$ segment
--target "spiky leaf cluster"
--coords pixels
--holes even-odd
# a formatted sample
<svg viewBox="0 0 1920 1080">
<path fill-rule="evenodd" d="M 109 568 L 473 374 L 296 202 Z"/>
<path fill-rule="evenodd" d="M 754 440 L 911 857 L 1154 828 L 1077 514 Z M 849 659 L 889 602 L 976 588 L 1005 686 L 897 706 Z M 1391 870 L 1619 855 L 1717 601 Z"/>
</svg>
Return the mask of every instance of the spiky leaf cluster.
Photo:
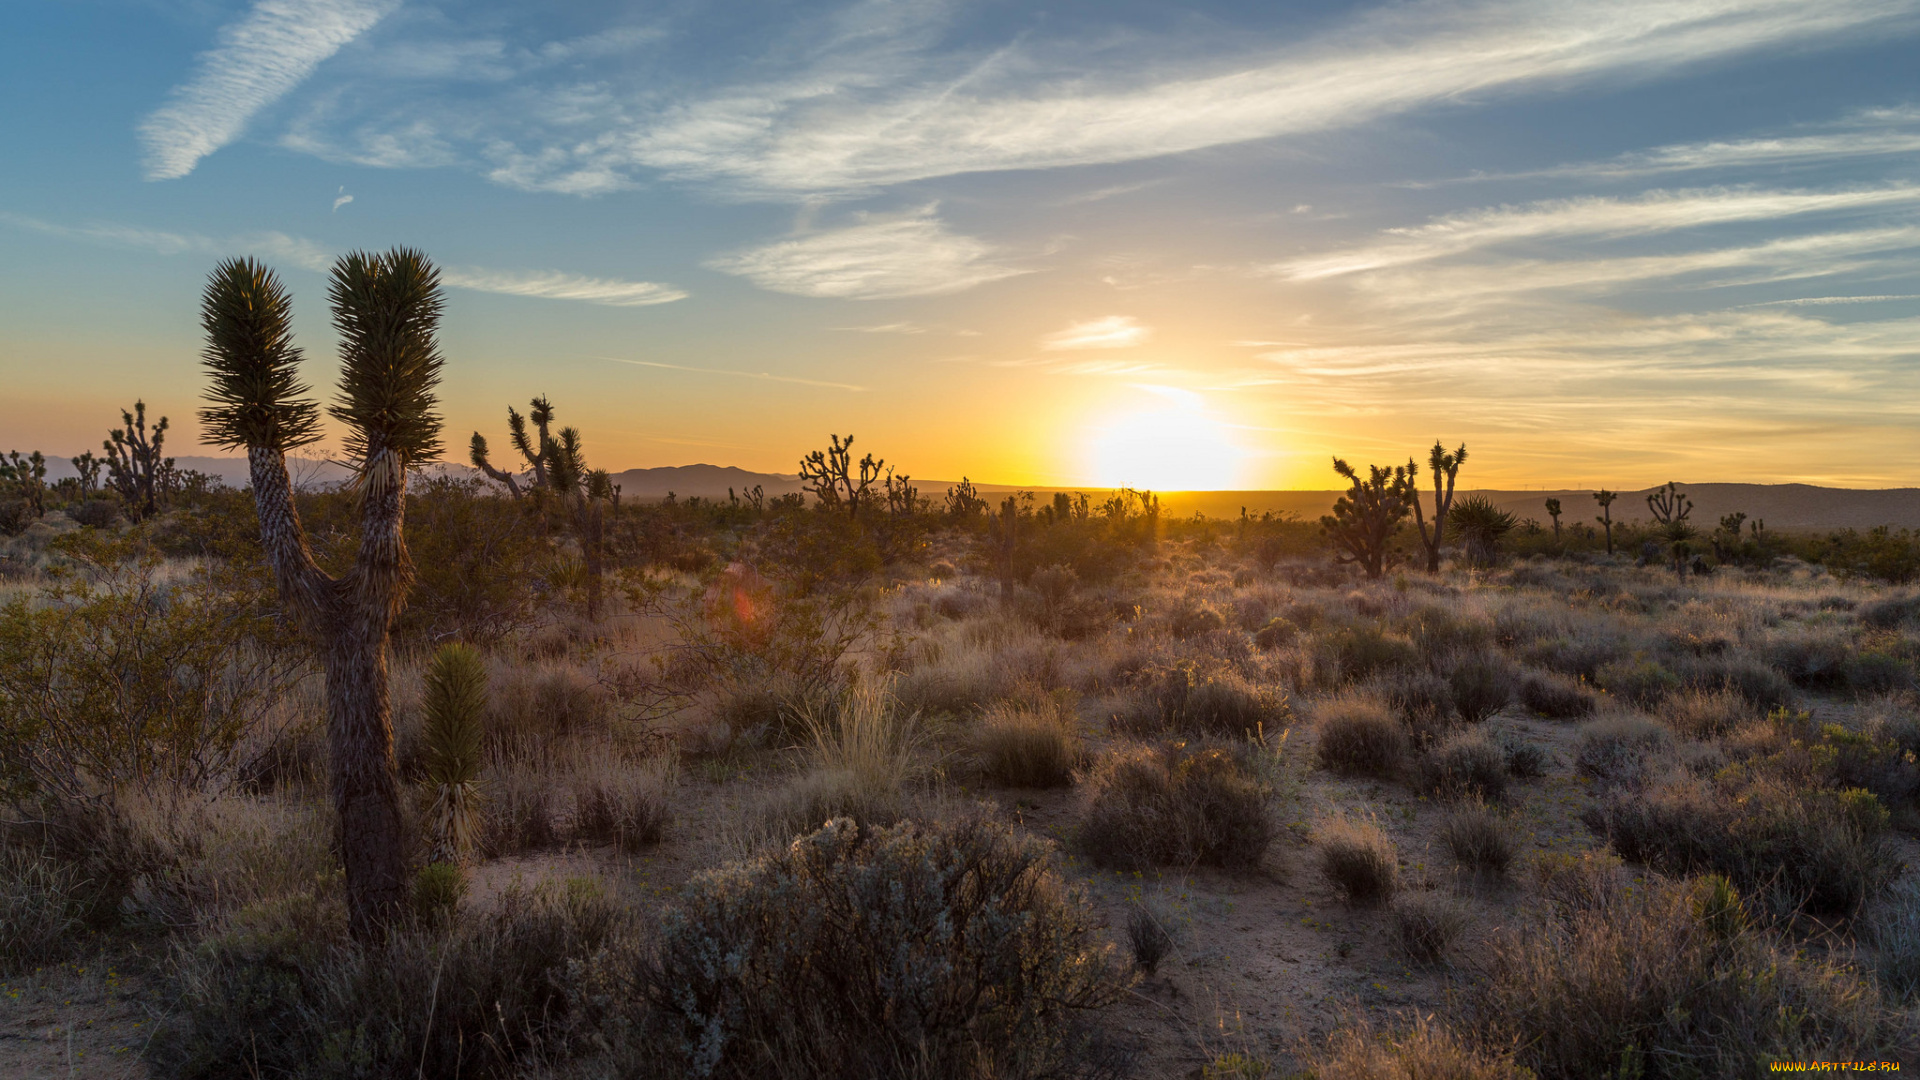
<svg viewBox="0 0 1920 1080">
<path fill-rule="evenodd" d="M 405 464 L 428 460 L 440 453 L 440 422 L 434 393 L 444 361 L 437 344 L 437 326 L 444 307 L 437 270 L 423 253 L 407 248 L 396 248 L 382 255 L 355 251 L 338 259 L 332 272 L 329 293 L 335 327 L 341 341 L 340 401 L 328 411 L 351 428 L 346 447 L 352 457 L 366 464 L 370 452 L 393 451 Z"/>
<path fill-rule="evenodd" d="M 303 398 L 310 389 L 296 377 L 303 352 L 293 344 L 290 297 L 276 274 L 250 257 L 224 260 L 210 277 L 202 299 L 202 324 L 207 338 L 201 356 L 211 379 L 207 397 L 212 406 L 199 411 L 206 442 L 227 448 L 264 447 L 283 451 L 319 440 L 317 403 Z"/>
<path fill-rule="evenodd" d="M 487 674 L 478 651 L 464 644 L 448 644 L 435 651 L 426 681 L 424 704 L 428 781 L 435 785 L 469 784 L 478 777 L 484 729 L 483 717 L 487 706 Z"/>
</svg>

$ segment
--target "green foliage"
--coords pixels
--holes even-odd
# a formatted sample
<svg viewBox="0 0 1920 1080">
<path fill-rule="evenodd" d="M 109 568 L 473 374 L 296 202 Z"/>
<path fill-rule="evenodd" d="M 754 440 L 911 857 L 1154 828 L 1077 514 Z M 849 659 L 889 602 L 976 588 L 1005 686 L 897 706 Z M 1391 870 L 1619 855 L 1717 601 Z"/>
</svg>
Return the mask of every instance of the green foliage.
<svg viewBox="0 0 1920 1080">
<path fill-rule="evenodd" d="M 1259 777 L 1233 751 L 1215 746 L 1171 744 L 1123 746 L 1100 757 L 1082 783 L 1088 798 L 1075 844 L 1097 865 L 1129 870 L 1200 864 L 1234 868 L 1255 866 L 1275 835 L 1267 807 L 1267 792 Z"/>
<path fill-rule="evenodd" d="M 1501 541 L 1514 529 L 1516 522 L 1514 515 L 1497 507 L 1483 495 L 1470 495 L 1453 507 L 1446 521 L 1448 534 L 1461 544 L 1470 564 L 1481 566 L 1491 565 L 1497 557 Z"/>
<path fill-rule="evenodd" d="M 466 870 L 456 862 L 441 860 L 429 861 L 417 871 L 413 883 L 412 900 L 416 917 L 431 925 L 444 925 L 453 918 L 468 889 Z"/>
<path fill-rule="evenodd" d="M 426 820 L 432 862 L 456 862 L 475 844 L 478 834 L 478 781 L 484 734 L 483 718 L 488 706 L 487 677 L 484 662 L 477 651 L 466 645 L 448 643 L 435 652 L 426 676 L 424 699 L 427 791 L 431 801 Z"/>
<path fill-rule="evenodd" d="M 1418 501 L 1417 473 L 1412 465 L 1388 468 L 1369 466 L 1370 476 L 1363 481 L 1355 469 L 1336 456 L 1333 469 L 1350 484 L 1349 490 L 1336 501 L 1331 514 L 1321 518 L 1321 529 L 1336 549 L 1336 562 L 1359 565 L 1371 580 L 1380 578 L 1390 540 Z"/>
<path fill-rule="evenodd" d="M 381 467 L 374 456 L 391 451 L 403 466 L 430 460 L 440 453 L 440 423 L 434 394 L 444 362 L 435 337 L 444 304 L 437 270 L 421 251 L 397 247 L 381 255 L 354 250 L 336 261 L 330 276 L 329 294 L 334 326 L 340 339 L 341 372 L 338 401 L 328 413 L 349 427 L 345 452 L 364 471 Z"/>
<path fill-rule="evenodd" d="M 53 578 L 34 598 L 18 597 L 0 609 L 0 785 L 14 795 L 37 791 L 73 795 L 95 784 L 156 783 L 181 788 L 234 783 L 243 735 L 300 675 L 300 664 L 284 646 L 283 631 L 265 611 L 199 577 L 172 582 L 140 533 L 115 538 L 84 529 L 55 541 L 57 550 L 78 567 Z"/>
<path fill-rule="evenodd" d="M 1128 981 L 1084 899 L 1054 876 L 1043 843 L 981 820 L 863 830 L 844 818 L 774 854 L 696 877 L 661 916 L 657 957 L 641 971 L 642 992 L 659 1017 L 642 1044 L 660 1074 L 696 1077 L 939 1078 L 1072 1076 L 1087 1068 L 1091 1054 L 1077 1018 L 1120 997 Z"/>
<path fill-rule="evenodd" d="M 204 442 L 229 448 L 262 447 L 285 451 L 320 439 L 318 404 L 304 398 L 310 389 L 297 378 L 303 354 L 293 343 L 290 298 L 276 274 L 251 258 L 223 260 L 210 277 L 202 299 L 202 324 L 207 339 L 201 355 L 211 383 L 207 396 L 213 405 L 200 411 Z"/>
</svg>

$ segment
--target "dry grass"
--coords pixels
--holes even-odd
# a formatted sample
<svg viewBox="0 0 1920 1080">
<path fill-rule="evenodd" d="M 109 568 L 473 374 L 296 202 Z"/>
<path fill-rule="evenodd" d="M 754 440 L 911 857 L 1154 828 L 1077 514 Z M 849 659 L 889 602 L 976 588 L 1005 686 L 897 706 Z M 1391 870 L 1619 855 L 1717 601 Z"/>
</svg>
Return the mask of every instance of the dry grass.
<svg viewBox="0 0 1920 1080">
<path fill-rule="evenodd" d="M 1351 905 L 1371 905 L 1391 900 L 1399 885 L 1397 852 L 1392 841 L 1375 822 L 1336 818 L 1324 822 L 1316 829 L 1315 843 L 1319 850 L 1322 872 L 1344 895 Z"/>
<path fill-rule="evenodd" d="M 1511 823 L 1497 811 L 1480 801 L 1472 801 L 1454 807 L 1445 814 L 1439 827 L 1439 837 L 1444 847 L 1461 866 L 1478 874 L 1499 877 L 1505 876 L 1518 855 L 1518 841 Z"/>
<path fill-rule="evenodd" d="M 1410 740 L 1404 726 L 1377 697 L 1359 692 L 1350 692 L 1322 703 L 1314 712 L 1317 739 L 1316 754 L 1321 766 L 1335 772 L 1381 777 L 1393 777 L 1403 768 L 1410 751 Z"/>
<path fill-rule="evenodd" d="M 1417 893 L 1401 895 L 1393 904 L 1393 934 L 1396 944 L 1407 957 L 1419 963 L 1439 962 L 1467 925 L 1469 916 L 1463 906 L 1451 898 L 1433 893 Z"/>
<path fill-rule="evenodd" d="M 1215 746 L 1174 744 L 1124 746 L 1110 751 L 1098 759 L 1084 780 L 1085 804 L 1074 843 L 1097 865 L 1135 871 L 1161 866 L 1207 865 L 1245 869 L 1258 863 L 1276 832 L 1267 807 L 1267 793 L 1256 774 L 1241 763 L 1235 751 Z"/>
<path fill-rule="evenodd" d="M 1061 698 L 1037 704 L 1000 703 L 988 709 L 970 735 L 982 772 L 991 782 L 1010 787 L 1037 788 L 1065 787 L 1072 783 L 1073 773 L 1085 759 L 1085 746 L 1078 732 L 1072 700 Z"/>
</svg>

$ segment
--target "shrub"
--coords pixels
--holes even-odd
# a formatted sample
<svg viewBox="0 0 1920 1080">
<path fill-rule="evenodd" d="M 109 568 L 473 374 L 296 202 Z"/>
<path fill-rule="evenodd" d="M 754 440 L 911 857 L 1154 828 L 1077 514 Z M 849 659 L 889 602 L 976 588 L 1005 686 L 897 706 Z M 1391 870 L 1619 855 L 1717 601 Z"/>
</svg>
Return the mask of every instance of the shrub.
<svg viewBox="0 0 1920 1080">
<path fill-rule="evenodd" d="M 1501 934 L 1492 945 L 1487 974 L 1474 993 L 1469 1021 L 1494 1045 L 1515 1045 L 1520 1062 L 1544 1076 L 1746 1076 L 1761 1073 L 1767 1060 L 1889 1056 L 1912 1033 L 1880 1006 L 1871 987 L 1841 965 L 1784 950 L 1753 929 L 1725 935 L 1727 920 L 1714 920 L 1691 884 L 1652 878 L 1636 882 L 1602 861 L 1544 861 L 1542 892 L 1554 900 L 1551 911 L 1539 921 Z"/>
<path fill-rule="evenodd" d="M 1499 745 L 1505 757 L 1507 769 L 1511 776 L 1522 779 L 1538 778 L 1544 774 L 1548 758 L 1547 752 L 1538 744 L 1527 740 L 1509 731 L 1499 738 Z"/>
<path fill-rule="evenodd" d="M 1253 640 L 1256 646 L 1263 649 L 1276 649 L 1291 644 L 1300 634 L 1300 628 L 1284 617 L 1276 616 L 1270 619 L 1253 633 Z"/>
<path fill-rule="evenodd" d="M 1766 662 L 1801 688 L 1813 690 L 1832 690 L 1844 688 L 1847 682 L 1846 666 L 1851 650 L 1845 634 L 1836 628 L 1809 627 L 1775 634 L 1765 645 Z"/>
<path fill-rule="evenodd" d="M 20 973 L 56 959 L 84 927 L 85 899 L 77 867 L 48 855 L 9 845 L 0 848 L 0 973 Z"/>
<path fill-rule="evenodd" d="M 1823 917 L 1851 917 L 1889 885 L 1902 866 L 1886 837 L 1886 812 L 1869 792 L 1808 789 L 1770 778 L 1751 779 L 1725 774 L 1718 782 L 1672 782 L 1642 794 L 1616 793 L 1585 813 L 1586 823 L 1626 857 L 1671 874 L 1724 873 L 1740 890 L 1760 899 L 1773 916 L 1785 918 L 1800 913 Z"/>
<path fill-rule="evenodd" d="M 1085 902 L 1049 869 L 1044 844 L 980 820 L 863 831 L 837 819 L 779 853 L 696 877 L 661 916 L 657 955 L 640 971 L 641 992 L 656 1012 L 645 1045 L 677 1075 L 701 1077 L 945 1077 L 1070 1075 L 1089 1056 L 1086 1035 L 1075 1030 L 1075 1017 L 1117 1000 L 1128 983 Z"/>
<path fill-rule="evenodd" d="M 1469 658 L 1454 665 L 1447 677 L 1453 705 L 1460 717 L 1468 723 L 1480 723 L 1495 714 L 1513 699 L 1515 679 L 1511 667 L 1498 659 L 1483 655 Z"/>
<path fill-rule="evenodd" d="M 1117 731 L 1126 735 L 1149 736 L 1173 732 L 1192 732 L 1238 738 L 1266 729 L 1279 730 L 1291 716 L 1291 707 L 1284 689 L 1256 686 L 1225 665 L 1206 668 L 1189 659 L 1170 665 L 1144 670 L 1139 678 L 1145 690 L 1133 707 L 1118 717 Z"/>
<path fill-rule="evenodd" d="M 1414 893 L 1400 897 L 1394 904 L 1394 939 L 1404 954 L 1416 962 L 1427 963 L 1437 962 L 1466 926 L 1467 914 L 1458 903 L 1449 898 L 1429 893 Z"/>
<path fill-rule="evenodd" d="M 597 775 L 589 775 L 578 782 L 575 788 L 574 836 L 593 843 L 611 844 L 621 852 L 635 853 L 656 845 L 664 839 L 671 815 L 667 800 L 654 778 L 642 774 L 607 772 Z"/>
<path fill-rule="evenodd" d="M 1123 747 L 1103 755 L 1083 782 L 1088 797 L 1077 837 L 1078 847 L 1098 865 L 1134 871 L 1162 865 L 1202 864 L 1233 868 L 1256 864 L 1273 838 L 1273 827 L 1266 808 L 1266 792 L 1256 776 L 1229 751 L 1213 746 L 1176 744 Z"/>
<path fill-rule="evenodd" d="M 815 769 L 753 800 L 745 808 L 738 835 L 731 838 L 731 848 L 739 857 L 752 857 L 787 846 L 794 839 L 819 829 L 823 823 L 836 818 L 847 818 L 862 827 L 888 827 L 912 816 L 916 800 L 898 779 L 845 769 Z"/>
<path fill-rule="evenodd" d="M 526 769 L 510 768 L 495 773 L 483 787 L 488 798 L 480 830 L 480 850 L 485 857 L 492 858 L 558 846 L 561 839 L 553 787 L 549 777 Z"/>
<path fill-rule="evenodd" d="M 413 881 L 412 898 L 415 913 L 422 921 L 443 923 L 454 915 L 460 902 L 466 895 L 468 883 L 465 869 L 457 863 L 445 861 L 433 861 L 419 868 Z"/>
<path fill-rule="evenodd" d="M 1754 718 L 1754 709 L 1747 699 L 1730 690 L 1708 691 L 1690 690 L 1674 695 L 1662 704 L 1659 713 L 1666 726 L 1679 733 L 1695 739 L 1705 739 L 1728 734 Z"/>
<path fill-rule="evenodd" d="M 1077 731 L 1071 703 L 1063 700 L 1037 707 L 1005 702 L 990 708 L 972 735 L 983 773 L 996 783 L 1011 787 L 1044 788 L 1068 786 L 1085 753 Z"/>
<path fill-rule="evenodd" d="M 1494 876 L 1505 876 L 1517 853 L 1518 842 L 1508 821 L 1484 803 L 1475 801 L 1451 809 L 1442 820 L 1439 832 L 1441 841 L 1456 861 L 1474 872 Z"/>
<path fill-rule="evenodd" d="M 1322 767 L 1341 773 L 1382 777 L 1392 776 L 1402 767 L 1410 749 L 1409 738 L 1403 725 L 1377 700 L 1367 696 L 1349 694 L 1323 703 L 1316 711 L 1317 742 L 1315 751 Z"/>
<path fill-rule="evenodd" d="M 1910 887 L 1879 906 L 1867 923 L 1863 939 L 1871 949 L 1871 967 L 1884 994 L 1893 1001 L 1910 1004 L 1920 998 L 1920 896 Z"/>
<path fill-rule="evenodd" d="M 1129 905 L 1126 933 L 1135 967 L 1149 976 L 1155 974 L 1160 963 L 1173 948 L 1174 939 L 1163 913 L 1155 911 L 1145 901 Z"/>
<path fill-rule="evenodd" d="M 1322 646 L 1336 663 L 1342 678 L 1356 682 L 1397 668 L 1418 666 L 1421 654 L 1412 641 L 1404 636 L 1390 633 L 1379 625 L 1364 625 L 1337 629 L 1321 637 Z"/>
<path fill-rule="evenodd" d="M 337 887 L 250 908 L 201 945 L 177 950 L 166 976 L 176 1016 L 153 1040 L 152 1056 L 161 1074 L 184 1078 L 267 1075 L 299 1078 L 401 1076 L 510 1075 L 515 1065 L 568 1054 L 581 1016 L 569 991 L 569 968 L 622 941 L 626 917 L 590 881 L 576 880 L 529 890 L 509 889 L 484 909 L 430 926 L 395 928 L 382 945 L 362 946 L 349 942 Z"/>
<path fill-rule="evenodd" d="M 1681 686 L 1681 680 L 1674 672 L 1652 660 L 1643 659 L 1632 662 L 1614 662 L 1601 667 L 1595 676 L 1595 683 L 1605 690 L 1643 708 L 1651 708 Z"/>
<path fill-rule="evenodd" d="M 1601 671 L 1619 662 L 1625 651 L 1625 644 L 1618 636 L 1591 632 L 1574 635 L 1561 635 L 1537 640 L 1522 650 L 1524 659 L 1554 672 L 1584 679 L 1591 683 L 1598 681 Z"/>
<path fill-rule="evenodd" d="M 1630 785 L 1642 782 L 1649 770 L 1649 761 L 1672 750 L 1672 733 L 1653 720 L 1636 714 L 1617 714 L 1590 722 L 1583 728 L 1576 756 L 1576 767 L 1580 773 L 1605 782 Z"/>
<path fill-rule="evenodd" d="M 1595 698 L 1584 686 L 1570 677 L 1534 672 L 1522 677 L 1519 692 L 1522 705 L 1536 714 L 1555 719 L 1574 719 L 1589 716 L 1595 711 Z"/>
<path fill-rule="evenodd" d="M 1365 1023 L 1343 1025 L 1327 1038 L 1327 1043 L 1309 1053 L 1315 1080 L 1522 1080 L 1532 1080 L 1532 1073 L 1514 1062 L 1512 1052 L 1484 1050 L 1428 1017 L 1418 1017 L 1412 1030 L 1394 1035 L 1377 1034 Z"/>
<path fill-rule="evenodd" d="M 1420 766 L 1419 787 L 1424 792 L 1457 798 L 1475 798 L 1497 801 L 1504 799 L 1509 775 L 1506 755 L 1499 746 L 1477 731 L 1458 735 L 1442 744 L 1423 759 Z"/>
<path fill-rule="evenodd" d="M 509 759 L 543 760 L 566 739 L 604 728 L 609 705 L 604 691 L 578 673 L 564 668 L 531 675 L 519 668 L 510 676 L 496 681 L 486 729 L 490 750 Z"/>
<path fill-rule="evenodd" d="M 1357 905 L 1384 902 L 1392 898 L 1398 886 L 1397 854 L 1391 839 L 1373 821 L 1357 822 L 1340 817 L 1321 824 L 1314 839 L 1319 848 L 1323 874 L 1344 893 L 1349 903 Z"/>
<path fill-rule="evenodd" d="M 1188 597 L 1182 599 L 1168 614 L 1168 628 L 1175 638 L 1183 640 L 1203 635 L 1226 627 L 1226 619 L 1215 606 L 1202 599 Z"/>
</svg>

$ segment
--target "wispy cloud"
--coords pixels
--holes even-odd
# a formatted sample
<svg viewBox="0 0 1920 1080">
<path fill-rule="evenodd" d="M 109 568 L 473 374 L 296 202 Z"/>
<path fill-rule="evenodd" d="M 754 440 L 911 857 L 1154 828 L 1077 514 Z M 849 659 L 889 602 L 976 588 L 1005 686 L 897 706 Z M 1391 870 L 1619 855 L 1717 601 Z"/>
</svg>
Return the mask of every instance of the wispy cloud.
<svg viewBox="0 0 1920 1080">
<path fill-rule="evenodd" d="M 846 326 L 832 328 L 841 331 L 877 334 L 919 335 L 927 332 L 925 328 L 911 322 L 895 322 L 882 324 L 859 326 Z"/>
<path fill-rule="evenodd" d="M 745 277 L 765 289 L 811 297 L 864 300 L 944 295 L 1029 272 L 999 263 L 1000 251 L 982 240 L 949 232 L 930 206 L 901 216 L 868 216 L 858 224 L 779 242 L 707 261 L 708 268 Z"/>
<path fill-rule="evenodd" d="M 200 160 L 236 139 L 252 116 L 306 79 L 320 63 L 378 22 L 396 5 L 396 0 L 260 0 L 246 16 L 220 30 L 217 47 L 201 56 L 194 76 L 171 93 L 170 100 L 141 123 L 139 131 L 145 151 L 145 175 L 148 180 L 176 179 L 190 174 Z"/>
<path fill-rule="evenodd" d="M 1556 238 L 1637 236 L 1736 222 L 1769 221 L 1815 213 L 1920 205 L 1920 185 L 1897 184 L 1879 188 L 1830 192 L 1790 192 L 1737 189 L 1654 191 L 1632 199 L 1590 197 L 1548 201 L 1447 216 L 1417 227 L 1388 230 L 1382 240 L 1365 246 L 1293 260 L 1275 268 L 1295 280 L 1329 277 L 1433 260 L 1499 244 Z"/>
<path fill-rule="evenodd" d="M 352 203 L 355 199 L 352 195 L 345 193 L 344 187 L 341 187 L 337 195 L 332 202 L 331 210 L 336 213 L 342 206 Z"/>
<path fill-rule="evenodd" d="M 1920 107 L 1902 106 L 1864 110 L 1802 133 L 1672 144 L 1596 161 L 1572 163 L 1541 169 L 1501 173 L 1478 173 L 1447 182 L 1562 178 L 1592 180 L 1615 180 L 1682 172 L 1843 161 L 1920 153 Z M 1425 182 L 1408 186 L 1433 186 Z"/>
<path fill-rule="evenodd" d="M 758 372 L 724 369 L 718 369 L 612 357 L 599 357 L 604 360 L 635 366 L 700 374 L 744 378 L 857 392 L 865 392 L 869 388 L 859 385 Z"/>
<path fill-rule="evenodd" d="M 951 8 L 942 4 L 852 4 L 829 31 L 756 59 L 746 79 L 700 74 L 685 89 L 559 74 L 476 106 L 465 94 L 411 101 L 404 111 L 378 95 L 330 103 L 305 120 L 301 144 L 336 157 L 404 163 L 397 151 L 411 147 L 430 157 L 452 150 L 499 182 L 521 188 L 590 194 L 630 186 L 649 170 L 737 195 L 785 198 L 860 191 L 973 172 L 1059 168 L 1132 161 L 1245 142 L 1345 129 L 1384 117 L 1519 94 L 1641 79 L 1784 44 L 1804 48 L 1914 30 L 1914 0 L 1624 0 L 1602 5 L 1564 0 L 1427 0 L 1382 6 L 1324 31 L 1281 44 L 1242 39 L 1210 48 L 1099 44 L 1036 32 L 958 51 L 937 32 Z"/>
<path fill-rule="evenodd" d="M 251 254 L 323 274 L 332 268 L 337 254 L 315 241 L 274 231 L 246 233 L 220 238 L 191 233 L 177 233 L 112 223 L 70 226 L 0 211 L 0 222 L 41 233 L 104 246 L 147 250 L 163 255 L 195 254 L 217 256 Z M 442 281 L 447 287 L 487 293 L 575 301 L 626 307 L 666 303 L 685 298 L 688 293 L 668 284 L 589 277 L 553 271 L 521 272 L 465 267 L 442 269 Z"/>
<path fill-rule="evenodd" d="M 1797 306 L 1820 306 L 1909 301 L 1920 300 L 1920 294 L 1901 294 L 1896 295 L 1838 296 L 1812 297 L 1777 300 L 1741 306 L 1746 307 Z"/>
<path fill-rule="evenodd" d="M 1116 315 L 1077 323 L 1043 337 L 1040 343 L 1041 348 L 1048 351 L 1127 348 L 1141 344 L 1151 335 L 1150 329 L 1142 325 L 1133 317 Z"/>
<path fill-rule="evenodd" d="M 466 268 L 442 270 L 442 281 L 452 287 L 504 295 L 579 301 L 622 307 L 647 306 L 685 299 L 690 294 L 674 285 L 642 281 L 625 281 L 568 274 L 556 271 L 516 272 Z"/>
</svg>

